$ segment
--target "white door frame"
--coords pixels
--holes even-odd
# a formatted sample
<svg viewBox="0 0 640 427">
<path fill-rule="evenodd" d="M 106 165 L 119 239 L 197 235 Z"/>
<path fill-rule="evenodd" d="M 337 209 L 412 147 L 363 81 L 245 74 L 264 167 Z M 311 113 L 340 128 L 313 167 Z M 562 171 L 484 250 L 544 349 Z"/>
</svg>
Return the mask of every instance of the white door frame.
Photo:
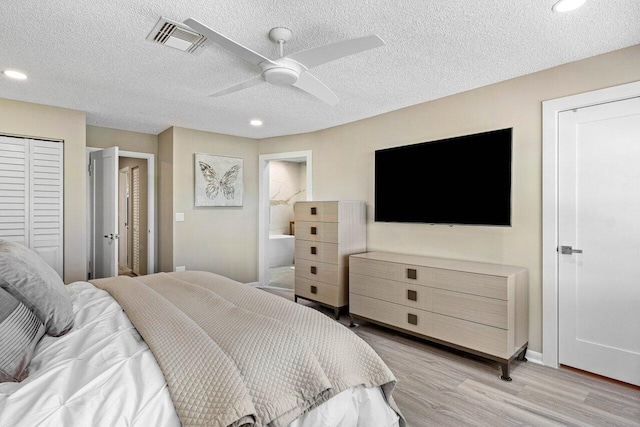
<svg viewBox="0 0 640 427">
<path fill-rule="evenodd" d="M 155 204 L 155 155 L 150 153 L 126 151 L 119 151 L 119 157 L 125 157 L 147 159 L 147 165 L 148 198 L 147 243 L 147 274 L 151 274 L 156 272 L 157 258 L 157 229 L 156 225 L 157 211 Z M 87 166 L 89 163 L 89 152 L 103 150 L 101 148 L 86 147 Z"/>
<path fill-rule="evenodd" d="M 543 111 L 542 172 L 543 184 L 542 211 L 542 241 L 543 341 L 543 351 L 542 360 L 544 365 L 559 368 L 558 317 L 558 251 L 558 150 L 559 138 L 558 129 L 560 112 L 580 108 L 632 98 L 640 96 L 640 81 L 542 102 Z"/>
<path fill-rule="evenodd" d="M 259 216 L 258 259 L 258 286 L 267 286 L 269 281 L 268 244 L 269 240 L 270 208 L 270 190 L 269 185 L 270 181 L 269 162 L 281 160 L 288 161 L 297 160 L 306 161 L 306 200 L 312 200 L 312 153 L 310 150 L 302 151 L 267 154 L 259 156 L 259 202 L 258 206 Z"/>
</svg>

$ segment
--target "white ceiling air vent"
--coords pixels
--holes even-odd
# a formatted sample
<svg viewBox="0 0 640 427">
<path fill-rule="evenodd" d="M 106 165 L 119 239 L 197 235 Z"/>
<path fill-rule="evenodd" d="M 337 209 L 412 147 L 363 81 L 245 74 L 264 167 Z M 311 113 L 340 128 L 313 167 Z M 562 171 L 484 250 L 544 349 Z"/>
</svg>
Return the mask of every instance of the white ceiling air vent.
<svg viewBox="0 0 640 427">
<path fill-rule="evenodd" d="M 170 20 L 162 16 L 146 39 L 152 41 L 189 53 L 200 53 L 207 38 L 184 25 Z"/>
</svg>

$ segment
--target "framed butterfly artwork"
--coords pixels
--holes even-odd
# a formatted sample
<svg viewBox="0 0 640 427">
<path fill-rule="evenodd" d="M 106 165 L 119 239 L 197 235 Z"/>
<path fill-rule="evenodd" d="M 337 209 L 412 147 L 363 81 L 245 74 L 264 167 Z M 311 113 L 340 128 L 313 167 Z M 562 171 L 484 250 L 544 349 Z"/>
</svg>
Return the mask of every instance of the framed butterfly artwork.
<svg viewBox="0 0 640 427">
<path fill-rule="evenodd" d="M 195 153 L 195 206 L 242 206 L 243 196 L 243 158 L 217 156 L 199 153 Z"/>
</svg>

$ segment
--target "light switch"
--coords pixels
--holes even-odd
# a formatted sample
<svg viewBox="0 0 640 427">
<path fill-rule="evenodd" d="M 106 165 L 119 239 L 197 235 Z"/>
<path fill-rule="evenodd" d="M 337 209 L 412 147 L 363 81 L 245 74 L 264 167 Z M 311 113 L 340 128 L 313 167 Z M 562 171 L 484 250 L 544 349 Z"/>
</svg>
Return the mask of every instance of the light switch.
<svg viewBox="0 0 640 427">
<path fill-rule="evenodd" d="M 184 213 L 176 213 L 175 216 L 175 221 L 178 222 L 183 222 L 185 219 Z"/>
</svg>

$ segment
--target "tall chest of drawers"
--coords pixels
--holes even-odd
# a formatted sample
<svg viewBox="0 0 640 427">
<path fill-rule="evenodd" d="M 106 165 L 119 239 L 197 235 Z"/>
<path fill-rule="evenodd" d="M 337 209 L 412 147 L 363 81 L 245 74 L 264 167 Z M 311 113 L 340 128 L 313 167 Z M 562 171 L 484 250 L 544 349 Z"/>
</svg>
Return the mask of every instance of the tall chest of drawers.
<svg viewBox="0 0 640 427">
<path fill-rule="evenodd" d="M 380 252 L 370 252 L 350 256 L 350 314 L 353 318 L 360 318 L 500 362 L 502 369 L 502 379 L 509 381 L 510 362 L 517 357 L 524 360 L 528 342 L 528 270 L 520 267 Z"/>
<path fill-rule="evenodd" d="M 341 309 L 349 304 L 349 255 L 366 251 L 366 205 L 364 201 L 324 201 L 308 202 L 297 202 L 294 207 L 295 229 L 295 300 L 301 298 L 320 303 L 333 308 L 337 320 Z"/>
</svg>

